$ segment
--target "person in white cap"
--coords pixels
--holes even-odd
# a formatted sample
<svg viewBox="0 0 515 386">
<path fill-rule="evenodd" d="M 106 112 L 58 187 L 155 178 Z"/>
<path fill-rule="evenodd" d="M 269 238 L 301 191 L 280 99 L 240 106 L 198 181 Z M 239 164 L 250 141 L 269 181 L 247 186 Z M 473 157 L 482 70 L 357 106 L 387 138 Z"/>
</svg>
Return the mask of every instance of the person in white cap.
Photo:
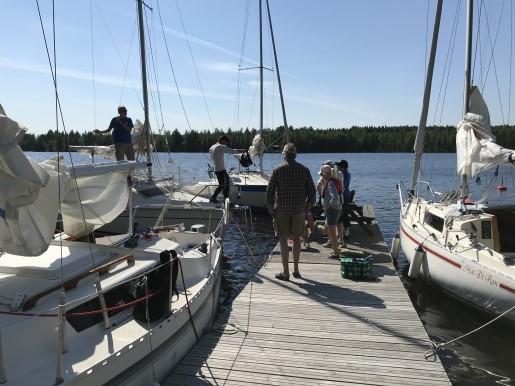
<svg viewBox="0 0 515 386">
<path fill-rule="evenodd" d="M 275 275 L 278 280 L 289 281 L 289 254 L 288 237 L 293 238 L 293 252 L 294 270 L 292 275 L 296 278 L 300 278 L 299 264 L 301 244 L 300 237 L 304 234 L 305 220 L 305 211 L 315 204 L 316 190 L 309 169 L 296 161 L 297 150 L 293 143 L 289 143 L 284 146 L 283 155 L 284 162 L 273 170 L 266 192 L 267 209 L 274 219 L 279 240 L 283 267 L 283 271 Z"/>
<path fill-rule="evenodd" d="M 329 239 L 333 252 L 329 257 L 332 258 L 339 258 L 339 249 L 337 235 L 337 225 L 341 215 L 343 202 L 341 194 L 342 188 L 339 180 L 333 177 L 331 167 L 328 165 L 322 165 L 319 174 L 324 179 L 324 185 L 321 196 L 322 196 L 322 205 L 324 209 L 326 220 L 326 226 Z"/>
</svg>

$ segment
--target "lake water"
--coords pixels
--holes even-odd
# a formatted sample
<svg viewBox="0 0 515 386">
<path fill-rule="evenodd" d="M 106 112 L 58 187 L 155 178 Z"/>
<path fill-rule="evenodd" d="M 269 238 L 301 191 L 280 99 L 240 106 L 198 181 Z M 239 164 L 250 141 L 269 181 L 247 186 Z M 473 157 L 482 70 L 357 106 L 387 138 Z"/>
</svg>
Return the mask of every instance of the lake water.
<svg viewBox="0 0 515 386">
<path fill-rule="evenodd" d="M 412 154 L 380 154 L 376 153 L 318 154 L 298 154 L 298 161 L 307 166 L 316 180 L 320 165 L 326 160 L 346 159 L 349 163 L 349 170 L 352 174 L 351 188 L 356 190 L 355 200 L 360 203 L 373 203 L 381 230 L 389 244 L 399 225 L 399 196 L 395 186 L 401 181 L 407 184 L 411 181 Z M 497 322 L 483 330 L 448 347 L 440 356 L 453 383 L 459 385 L 513 384 L 515 377 L 515 336 L 512 323 Z M 407 278 L 406 261 L 401 255 L 396 268 L 430 336 L 434 341 L 441 342 L 456 338 L 488 321 L 491 317 L 448 297 L 421 281 Z M 224 251 L 230 258 L 224 265 L 224 290 L 222 296 L 222 304 L 230 302 L 244 286 L 266 258 L 275 244 L 269 223 L 264 219 L 258 220 L 251 235 L 247 229 L 238 225 L 231 225 L 224 240 Z M 207 154 L 189 153 L 177 153 L 170 157 L 162 152 L 159 156 L 159 162 L 167 174 L 172 174 L 183 183 L 191 183 L 205 179 L 209 159 Z M 421 180 L 431 181 L 435 191 L 459 190 L 459 181 L 455 174 L 455 154 L 430 154 L 424 156 Z M 489 202 L 515 202 L 515 172 L 509 168 L 501 168 L 495 180 L 494 172 L 484 173 L 479 181 L 472 181 L 471 188 L 475 200 L 482 196 L 482 191 L 491 183 L 494 187 L 503 181 L 508 188 L 506 193 L 491 192 Z M 282 160 L 279 154 L 265 156 L 264 168 L 270 170 Z M 37 160 L 49 158 L 51 153 L 27 153 Z M 91 162 L 87 156 L 74 153 L 73 158 L 78 162 Z M 240 229 L 245 235 L 248 245 L 243 242 Z"/>
</svg>

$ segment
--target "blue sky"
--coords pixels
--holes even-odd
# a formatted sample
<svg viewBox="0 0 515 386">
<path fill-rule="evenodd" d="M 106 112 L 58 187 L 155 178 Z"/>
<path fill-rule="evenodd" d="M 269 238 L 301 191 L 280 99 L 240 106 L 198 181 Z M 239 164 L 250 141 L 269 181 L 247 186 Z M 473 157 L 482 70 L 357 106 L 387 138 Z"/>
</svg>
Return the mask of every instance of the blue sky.
<svg viewBox="0 0 515 386">
<path fill-rule="evenodd" d="M 427 20 L 431 36 L 435 1 L 417 0 L 270 0 L 289 125 L 323 128 L 359 125 L 386 125 L 417 124 L 421 110 L 427 43 Z M 147 0 L 154 10 L 147 13 L 148 30 L 147 47 L 148 58 L 152 92 L 150 113 L 152 128 L 189 129 L 173 80 L 159 20 L 158 3 L 174 70 L 191 128 L 196 130 L 258 126 L 258 74 L 256 70 L 238 71 L 246 16 L 248 11 L 243 67 L 253 67 L 258 63 L 258 0 L 175 0 L 165 1 Z M 135 4 L 134 0 L 56 0 L 56 35 L 58 87 L 67 130 L 83 131 L 106 128 L 120 103 L 126 105 L 133 119 L 143 119 Z M 22 123 L 34 134 L 56 128 L 52 82 L 35 1 L 12 1 L 3 5 L 0 38 L 0 101 L 9 116 Z M 507 0 L 489 0 L 482 12 L 481 53 L 476 60 L 475 79 L 486 78 L 483 92 L 490 109 L 493 123 L 513 122 L 511 110 L 508 106 L 510 87 L 511 2 Z M 464 58 L 465 1 L 453 0 L 444 4 L 429 123 L 455 124 L 461 118 Z M 265 71 L 265 127 L 274 127 L 282 124 L 275 72 Z M 460 12 L 448 81 L 444 70 L 454 17 L 458 8 Z M 52 48 L 51 0 L 39 0 L 47 38 Z M 266 67 L 274 67 L 268 30 L 264 28 L 264 59 Z M 442 77 L 444 81 L 440 94 L 440 104 L 436 106 Z M 241 75 L 239 106 L 236 95 Z M 495 42 L 494 61 L 489 60 Z"/>
</svg>

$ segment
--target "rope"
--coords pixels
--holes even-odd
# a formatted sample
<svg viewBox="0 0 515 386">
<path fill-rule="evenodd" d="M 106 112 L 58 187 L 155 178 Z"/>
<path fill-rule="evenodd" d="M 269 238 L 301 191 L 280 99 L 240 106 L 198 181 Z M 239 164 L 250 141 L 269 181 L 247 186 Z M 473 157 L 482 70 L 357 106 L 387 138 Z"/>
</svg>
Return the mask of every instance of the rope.
<svg viewBox="0 0 515 386">
<path fill-rule="evenodd" d="M 434 346 L 433 349 L 427 351 L 424 355 L 425 359 L 428 359 L 435 356 L 442 348 L 448 345 L 464 338 L 488 326 L 515 309 L 515 305 L 510 308 L 504 312 L 488 322 L 482 325 L 471 331 L 449 341 L 443 343 L 437 344 L 433 343 Z"/>
<path fill-rule="evenodd" d="M 172 261 L 176 259 L 177 259 L 179 266 L 184 289 L 184 293 L 186 301 L 188 313 L 189 313 L 190 320 L 195 336 L 198 343 L 200 339 L 197 331 L 195 326 L 192 314 L 186 287 L 183 270 L 181 259 L 177 257 L 172 260 Z"/>
<path fill-rule="evenodd" d="M 244 333 L 244 337 L 240 345 L 229 370 L 223 384 L 225 386 L 226 382 L 229 380 L 229 376 L 233 369 L 237 359 L 239 355 L 242 350 L 249 333 L 250 322 L 251 312 L 252 294 L 253 292 L 253 281 L 251 280 L 250 282 L 249 301 L 247 317 L 247 322 L 246 331 L 240 330 Z"/>
<path fill-rule="evenodd" d="M 132 306 L 148 299 L 154 296 L 160 292 L 154 292 L 144 296 L 136 299 L 130 302 L 119 305 L 114 306 L 90 311 L 78 312 L 70 312 L 66 313 L 66 317 L 79 317 L 95 315 L 100 314 L 104 312 L 109 312 L 121 310 Z M 55 313 L 30 313 L 24 312 L 4 311 L 0 311 L 0 314 L 4 315 L 15 316 L 47 317 L 56 317 L 59 315 Z"/>
<path fill-rule="evenodd" d="M 252 261 L 256 268 L 258 268 L 262 266 L 263 265 L 259 263 L 255 257 L 252 250 L 249 245 L 246 238 L 241 229 L 238 223 L 235 223 L 236 228 L 238 229 L 250 255 Z"/>
</svg>

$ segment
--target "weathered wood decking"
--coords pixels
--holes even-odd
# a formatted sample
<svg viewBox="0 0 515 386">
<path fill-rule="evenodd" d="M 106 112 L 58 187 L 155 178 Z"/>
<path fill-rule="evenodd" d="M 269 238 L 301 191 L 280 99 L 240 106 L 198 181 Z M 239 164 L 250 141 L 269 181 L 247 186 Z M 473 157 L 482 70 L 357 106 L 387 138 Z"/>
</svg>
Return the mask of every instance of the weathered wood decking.
<svg viewBox="0 0 515 386">
<path fill-rule="evenodd" d="M 351 248 L 367 251 L 375 256 L 373 279 L 366 282 L 357 282 L 341 278 L 338 262 L 324 258 L 331 252 L 319 244 L 311 243 L 311 249 L 301 251 L 301 279 L 290 278 L 290 282 L 277 281 L 273 275 L 281 270 L 280 257 L 276 249 L 272 254 L 269 263 L 260 270 L 234 301 L 232 307 L 219 315 L 213 330 L 205 334 L 166 381 L 165 385 L 428 385 L 451 385 L 447 375 L 438 359 L 433 362 L 424 360 L 424 352 L 431 347 L 425 330 L 391 262 L 385 242 L 377 225 L 372 225 L 373 236 L 368 235 L 358 226 L 353 227 Z"/>
</svg>

